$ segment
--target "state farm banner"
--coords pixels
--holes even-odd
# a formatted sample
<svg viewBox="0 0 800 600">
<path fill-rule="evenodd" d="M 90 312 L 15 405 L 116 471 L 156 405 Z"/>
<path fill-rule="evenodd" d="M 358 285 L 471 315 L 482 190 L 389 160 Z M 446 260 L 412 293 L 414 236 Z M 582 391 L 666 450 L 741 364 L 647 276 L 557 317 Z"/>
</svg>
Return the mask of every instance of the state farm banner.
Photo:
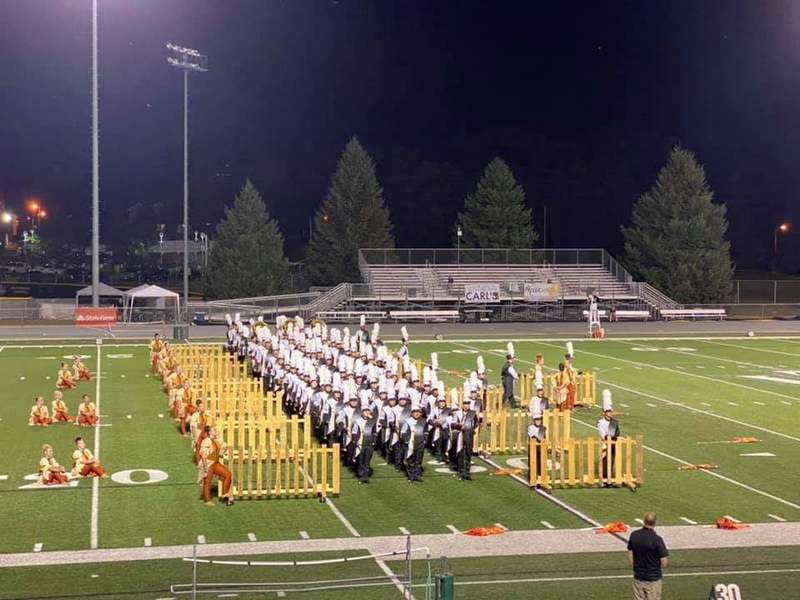
<svg viewBox="0 0 800 600">
<path fill-rule="evenodd" d="M 500 286 L 496 283 L 487 283 L 483 284 L 465 284 L 463 301 L 466 303 L 491 303 L 500 301 Z"/>
<path fill-rule="evenodd" d="M 74 325 L 80 327 L 103 327 L 112 325 L 117 322 L 117 308 L 112 308 L 76 307 L 74 313 Z"/>
<path fill-rule="evenodd" d="M 559 299 L 560 295 L 560 284 L 556 283 L 525 283 L 523 291 L 524 296 L 524 300 L 533 302 L 542 301 L 555 301 Z"/>
</svg>

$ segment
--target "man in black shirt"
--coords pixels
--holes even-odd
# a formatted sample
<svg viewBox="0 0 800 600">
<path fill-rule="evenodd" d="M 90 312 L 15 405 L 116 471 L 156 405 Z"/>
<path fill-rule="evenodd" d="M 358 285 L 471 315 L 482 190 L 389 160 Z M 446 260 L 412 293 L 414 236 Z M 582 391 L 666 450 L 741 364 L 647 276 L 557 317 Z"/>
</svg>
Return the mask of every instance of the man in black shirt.
<svg viewBox="0 0 800 600">
<path fill-rule="evenodd" d="M 662 585 L 662 569 L 668 566 L 668 552 L 663 540 L 654 530 L 656 522 L 656 515 L 653 511 L 644 515 L 644 527 L 632 533 L 627 545 L 629 562 L 634 569 L 633 600 L 660 600 Z"/>
</svg>

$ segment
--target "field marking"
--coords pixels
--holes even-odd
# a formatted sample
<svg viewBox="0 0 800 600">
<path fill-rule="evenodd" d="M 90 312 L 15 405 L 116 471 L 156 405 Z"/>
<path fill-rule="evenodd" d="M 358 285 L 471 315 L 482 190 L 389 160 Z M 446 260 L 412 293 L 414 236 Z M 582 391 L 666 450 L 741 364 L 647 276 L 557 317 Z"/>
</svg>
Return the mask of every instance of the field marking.
<svg viewBox="0 0 800 600">
<path fill-rule="evenodd" d="M 777 521 L 782 522 L 786 522 L 787 520 L 777 515 L 773 514 L 768 514 L 769 517 Z"/>
<path fill-rule="evenodd" d="M 404 527 L 398 527 L 399 531 L 404 535 L 410 535 L 410 531 Z"/>
<path fill-rule="evenodd" d="M 732 406 L 738 407 L 739 405 L 740 404 L 730 401 L 729 401 L 726 403 Z"/>
<path fill-rule="evenodd" d="M 536 583 L 547 583 L 610 580 L 632 579 L 630 574 L 623 575 L 607 575 L 585 576 L 506 579 L 495 579 L 480 581 L 455 581 L 456 586 L 511 584 Z M 788 568 L 784 569 L 744 570 L 720 571 L 712 571 L 677 573 L 673 572 L 663 573 L 663 577 L 725 576 L 736 575 L 770 574 L 793 573 L 800 572 L 800 568 Z M 415 587 L 422 587 L 426 584 L 415 584 Z"/>
<path fill-rule="evenodd" d="M 540 521 L 541 524 L 548 529 L 555 529 L 555 528 L 552 524 L 547 521 Z"/>
<path fill-rule="evenodd" d="M 753 400 L 754 404 L 762 406 L 766 406 L 766 403 L 765 403 L 758 401 L 754 401 Z"/>
<path fill-rule="evenodd" d="M 197 538 L 197 543 L 200 544 L 206 544 L 206 539 L 204 535 L 198 535 Z"/>
<path fill-rule="evenodd" d="M 98 548 L 99 485 L 99 477 L 92 477 L 92 484 L 91 512 L 90 523 L 90 546 L 93 550 Z M 95 426 L 94 451 L 95 460 L 99 463 L 100 459 L 100 425 L 99 419 Z M 101 414 L 101 395 L 100 376 L 95 379 L 96 384 L 95 395 L 95 405 L 97 414 Z M 98 342 L 96 345 L 96 373 L 101 373 L 101 346 Z"/>
<path fill-rule="evenodd" d="M 783 401 L 780 401 L 781 403 L 785 405 L 792 406 L 792 403 L 785 401 L 781 400 Z"/>
<path fill-rule="evenodd" d="M 8 480 L 9 476 L 7 475 L 0 475 L 0 481 L 3 481 Z"/>
<path fill-rule="evenodd" d="M 310 538 L 309 534 L 305 531 L 300 531 L 299 534 L 302 539 L 310 539 Z"/>
<path fill-rule="evenodd" d="M 735 523 L 741 523 L 741 521 L 729 515 L 723 515 L 723 517 L 728 519 L 734 522 Z"/>
<path fill-rule="evenodd" d="M 43 547 L 43 543 L 35 543 L 33 548 L 33 552 L 41 552 Z"/>
<path fill-rule="evenodd" d="M 800 505 L 775 495 L 769 493 L 739 481 L 730 478 L 713 471 L 701 468 L 697 468 L 698 471 L 706 473 L 711 476 L 716 477 L 737 486 L 763 496 L 784 504 L 800 511 Z M 643 444 L 644 449 L 686 466 L 695 466 L 694 464 Z M 594 430 L 596 427 L 572 416 L 572 420 Z"/>
<path fill-rule="evenodd" d="M 707 380 L 748 390 L 771 395 L 783 398 L 794 399 L 793 397 L 780 393 L 762 389 L 704 375 L 696 374 L 685 371 L 681 374 L 688 376 Z M 593 352 L 583 349 L 581 353 L 595 356 L 609 360 L 641 365 L 649 367 L 655 370 L 659 370 L 673 372 L 677 372 L 676 370 L 668 367 L 664 367 L 648 363 L 644 363 Z M 670 350 L 665 350 L 680 354 L 694 356 L 704 356 L 696 353 L 686 353 Z M 732 361 L 731 362 L 748 364 L 762 368 L 772 369 L 761 365 L 755 365 L 741 361 Z M 720 360 L 728 360 L 715 357 L 710 357 Z M 555 347 L 551 344 L 546 344 Z"/>
<path fill-rule="evenodd" d="M 447 529 L 448 529 L 454 534 L 460 534 L 461 532 L 454 526 L 450 524 L 448 524 L 447 526 L 446 524 Z"/>
<path fill-rule="evenodd" d="M 692 520 L 685 517 L 679 517 L 680 519 L 681 520 L 689 524 L 690 525 L 697 525 L 698 523 Z"/>
<path fill-rule="evenodd" d="M 256 542 L 257 540 L 257 538 L 255 534 L 253 533 L 248 533 L 247 536 L 249 541 L 252 542 Z"/>
<path fill-rule="evenodd" d="M 755 351 L 785 355 L 800 359 L 800 355 L 795 353 L 791 353 L 774 350 L 765 349 L 759 348 L 749 348 L 746 346 L 709 341 L 708 343 L 711 343 L 717 345 L 729 347 L 733 348 L 750 350 Z"/>
<path fill-rule="evenodd" d="M 509 529 L 501 523 L 495 523 L 494 525 L 500 528 L 505 531 L 508 531 Z"/>
<path fill-rule="evenodd" d="M 657 408 L 657 405 L 648 402 L 647 404 L 646 402 L 647 406 L 654 408 Z"/>
<path fill-rule="evenodd" d="M 640 391 L 607 381 L 598 379 L 597 382 L 648 398 L 662 402 L 669 405 L 681 407 L 691 411 L 730 422 L 742 426 L 747 427 L 794 441 L 800 442 L 800 438 L 753 424 L 742 421 L 684 404 L 665 399 L 646 392 Z M 535 363 L 517 357 L 516 361 L 532 365 Z M 711 406 L 710 404 L 703 402 L 699 403 L 705 406 Z M 791 406 L 791 402 L 784 403 Z"/>
<path fill-rule="evenodd" d="M 334 503 L 331 498 L 326 498 L 326 503 L 334 514 L 351 534 L 354 537 L 361 537 L 360 534 Z M 301 474 L 302 472 L 305 477 L 306 481 L 313 486 L 313 479 L 300 467 Z"/>
<path fill-rule="evenodd" d="M 151 547 L 152 545 L 152 538 L 148 537 L 145 537 L 143 541 L 144 548 L 145 547 Z"/>
<path fill-rule="evenodd" d="M 416 600 L 410 589 L 412 585 L 404 585 L 400 582 L 399 578 L 388 566 L 383 560 L 377 559 L 375 561 L 378 566 L 392 581 L 397 589 L 403 594 L 403 598 L 407 598 L 411 600 Z"/>
<path fill-rule="evenodd" d="M 641 525 L 644 525 L 644 521 L 640 518 L 635 518 L 634 520 Z"/>
</svg>

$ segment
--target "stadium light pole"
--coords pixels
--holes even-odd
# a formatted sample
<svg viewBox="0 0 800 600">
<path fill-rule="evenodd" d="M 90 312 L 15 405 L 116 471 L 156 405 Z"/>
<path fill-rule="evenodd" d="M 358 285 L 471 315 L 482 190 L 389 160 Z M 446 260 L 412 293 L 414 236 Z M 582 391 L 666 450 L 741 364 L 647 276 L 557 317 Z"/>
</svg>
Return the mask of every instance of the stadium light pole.
<svg viewBox="0 0 800 600">
<path fill-rule="evenodd" d="M 167 58 L 167 62 L 173 67 L 183 71 L 184 87 L 184 113 L 183 117 L 184 133 L 184 163 L 183 167 L 184 181 L 183 214 L 183 281 L 184 315 L 188 324 L 188 307 L 189 303 L 188 280 L 188 214 L 189 178 L 188 169 L 189 161 L 188 138 L 188 77 L 190 72 L 207 72 L 207 56 L 194 49 L 187 48 L 168 43 L 166 46 L 170 54 Z"/>
<path fill-rule="evenodd" d="M 98 0 L 92 0 L 92 143 L 92 307 L 99 307 L 99 175 L 99 134 L 98 123 L 99 119 L 98 110 L 99 101 L 98 96 Z"/>
<path fill-rule="evenodd" d="M 773 250 L 773 271 L 775 271 L 777 267 L 778 243 L 778 235 L 779 233 L 783 234 L 788 232 L 789 228 L 789 223 L 782 223 L 774 229 Z"/>
</svg>

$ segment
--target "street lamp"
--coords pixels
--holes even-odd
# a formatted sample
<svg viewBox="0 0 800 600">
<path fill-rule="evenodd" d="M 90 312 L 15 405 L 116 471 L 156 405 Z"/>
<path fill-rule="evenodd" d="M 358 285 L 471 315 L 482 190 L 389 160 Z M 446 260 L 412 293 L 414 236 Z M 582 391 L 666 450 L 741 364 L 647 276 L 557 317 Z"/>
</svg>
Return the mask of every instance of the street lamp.
<svg viewBox="0 0 800 600">
<path fill-rule="evenodd" d="M 778 233 L 784 234 L 788 232 L 791 226 L 787 223 L 782 223 L 777 227 L 776 227 L 773 233 L 773 271 L 775 271 L 777 266 L 778 244 Z"/>
<path fill-rule="evenodd" d="M 188 76 L 190 71 L 197 72 L 207 72 L 207 57 L 196 50 L 179 46 L 170 43 L 165 45 L 170 53 L 166 61 L 173 67 L 183 71 L 184 79 L 184 186 L 183 213 L 183 284 L 184 310 L 188 319 L 188 305 L 189 301 L 188 284 L 188 175 L 189 156 L 188 145 Z"/>
<path fill-rule="evenodd" d="M 457 264 L 460 265 L 460 243 L 463 233 L 462 229 L 460 225 L 458 225 L 457 228 Z"/>
</svg>

